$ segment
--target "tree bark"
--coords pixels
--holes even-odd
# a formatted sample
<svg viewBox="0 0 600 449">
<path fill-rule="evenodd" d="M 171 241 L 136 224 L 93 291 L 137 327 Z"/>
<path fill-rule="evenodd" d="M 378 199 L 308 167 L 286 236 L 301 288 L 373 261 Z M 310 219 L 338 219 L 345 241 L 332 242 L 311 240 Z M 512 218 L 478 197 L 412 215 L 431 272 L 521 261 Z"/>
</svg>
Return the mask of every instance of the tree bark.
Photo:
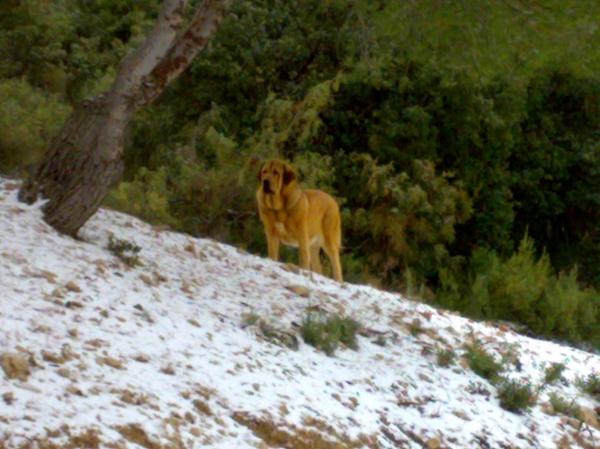
<svg viewBox="0 0 600 449">
<path fill-rule="evenodd" d="M 127 124 L 133 113 L 146 107 L 154 101 L 172 80 L 177 77 L 203 48 L 216 31 L 233 0 L 205 0 L 196 12 L 185 32 L 181 33 L 183 25 L 183 10 L 188 0 L 166 0 L 156 23 L 143 44 L 123 60 L 114 82 L 108 91 L 90 100 L 83 101 L 72 113 L 61 130 L 52 140 L 49 148 L 33 176 L 24 182 L 19 192 L 19 200 L 30 204 L 36 201 L 40 193 L 47 201 L 42 207 L 45 221 L 62 233 L 75 237 L 78 231 L 97 210 L 112 187 L 121 180 L 123 169 L 123 138 Z"/>
</svg>

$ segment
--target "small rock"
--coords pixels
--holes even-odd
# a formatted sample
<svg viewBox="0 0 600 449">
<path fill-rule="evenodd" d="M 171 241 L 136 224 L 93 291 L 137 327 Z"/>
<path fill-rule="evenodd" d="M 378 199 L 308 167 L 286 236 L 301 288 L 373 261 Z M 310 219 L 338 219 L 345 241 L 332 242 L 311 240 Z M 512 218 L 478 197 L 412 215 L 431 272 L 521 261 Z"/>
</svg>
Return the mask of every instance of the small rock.
<svg viewBox="0 0 600 449">
<path fill-rule="evenodd" d="M 459 410 L 455 410 L 451 412 L 456 416 L 465 421 L 471 421 L 471 420 L 465 412 Z"/>
<path fill-rule="evenodd" d="M 78 379 L 77 378 L 69 369 L 63 368 L 61 368 L 57 370 L 57 374 L 61 376 L 74 382 Z"/>
<path fill-rule="evenodd" d="M 10 405 L 14 402 L 15 398 L 14 397 L 14 393 L 10 392 L 6 392 L 8 393 L 4 393 L 2 396 L 3 401 L 8 405 Z"/>
<path fill-rule="evenodd" d="M 154 284 L 153 280 L 147 275 L 143 273 L 142 272 L 139 276 L 141 280 L 145 283 L 150 286 L 153 286 Z"/>
<path fill-rule="evenodd" d="M 77 301 L 68 301 L 64 304 L 66 308 L 72 309 L 76 309 L 83 308 L 84 306 L 83 304 Z"/>
<path fill-rule="evenodd" d="M 65 362 L 64 358 L 60 355 L 51 352 L 46 350 L 42 350 L 41 352 L 42 358 L 43 360 L 48 362 L 57 364 L 61 364 Z"/>
<path fill-rule="evenodd" d="M 580 415 L 582 420 L 588 425 L 597 429 L 599 428 L 598 418 L 595 411 L 588 407 L 584 406 L 580 406 Z"/>
<path fill-rule="evenodd" d="M 304 286 L 298 285 L 286 285 L 285 288 L 302 297 L 307 298 L 309 297 L 310 292 L 308 288 Z"/>
<path fill-rule="evenodd" d="M 167 375 L 172 375 L 173 377 L 176 373 L 175 370 L 171 364 L 168 364 L 160 369 L 160 372 Z"/>
<path fill-rule="evenodd" d="M 1 365 L 4 371 L 9 379 L 18 379 L 24 381 L 26 381 L 30 373 L 29 365 L 26 359 L 23 355 L 16 353 L 3 353 Z"/>
<path fill-rule="evenodd" d="M 543 402 L 540 407 L 542 412 L 549 415 L 555 415 L 555 411 L 551 403 L 549 402 Z"/>
<path fill-rule="evenodd" d="M 191 294 L 192 292 L 191 286 L 190 285 L 186 280 L 182 280 L 182 283 L 181 290 L 185 293 Z"/>
<path fill-rule="evenodd" d="M 573 428 L 577 430 L 579 430 L 581 426 L 581 421 L 577 419 L 573 418 L 568 418 L 568 424 Z"/>
<path fill-rule="evenodd" d="M 65 289 L 66 288 L 70 291 L 78 293 L 82 292 L 81 286 L 77 285 L 74 281 L 70 281 L 65 285 Z"/>
<path fill-rule="evenodd" d="M 192 325 L 196 327 L 200 328 L 202 327 L 200 323 L 194 319 L 189 319 L 188 322 Z"/>
<path fill-rule="evenodd" d="M 52 291 L 51 295 L 52 297 L 59 298 L 65 298 L 66 295 L 65 294 L 64 290 L 60 288 L 56 288 Z"/>
<path fill-rule="evenodd" d="M 432 312 L 430 311 L 425 311 L 424 313 L 423 311 L 421 315 L 428 321 L 430 321 L 432 317 Z M 431 441 L 436 438 L 431 438 L 433 439 L 429 441 Z M 439 438 L 438 439 L 439 441 Z M 441 445 L 441 442 L 440 443 Z"/>
<path fill-rule="evenodd" d="M 98 357 L 96 360 L 98 364 L 103 365 L 107 365 L 113 368 L 118 369 L 125 369 L 123 362 L 117 359 L 115 359 L 111 357 Z"/>
<path fill-rule="evenodd" d="M 300 273 L 300 267 L 294 264 L 288 263 L 286 263 L 282 265 L 282 268 L 286 271 L 298 274 Z"/>
<path fill-rule="evenodd" d="M 433 383 L 433 381 L 430 377 L 423 373 L 419 373 L 418 376 L 420 379 L 428 383 Z"/>
<path fill-rule="evenodd" d="M 433 437 L 427 441 L 427 449 L 438 449 L 441 445 L 441 439 L 438 437 Z"/>
<path fill-rule="evenodd" d="M 55 284 L 57 283 L 56 277 L 58 276 L 54 273 L 48 270 L 41 270 L 39 274 L 42 278 L 43 277 L 48 280 L 48 282 Z"/>
<path fill-rule="evenodd" d="M 162 282 L 168 282 L 169 279 L 164 275 L 161 273 L 155 271 L 154 273 L 153 271 L 153 276 L 154 280 L 157 285 Z"/>
<path fill-rule="evenodd" d="M 68 393 L 78 396 L 85 397 L 85 395 L 82 391 L 81 389 L 74 385 L 69 385 L 65 388 Z"/>
<path fill-rule="evenodd" d="M 133 359 L 134 360 L 140 363 L 148 363 L 150 360 L 149 356 L 148 356 L 144 354 L 138 354 L 134 356 Z"/>
</svg>

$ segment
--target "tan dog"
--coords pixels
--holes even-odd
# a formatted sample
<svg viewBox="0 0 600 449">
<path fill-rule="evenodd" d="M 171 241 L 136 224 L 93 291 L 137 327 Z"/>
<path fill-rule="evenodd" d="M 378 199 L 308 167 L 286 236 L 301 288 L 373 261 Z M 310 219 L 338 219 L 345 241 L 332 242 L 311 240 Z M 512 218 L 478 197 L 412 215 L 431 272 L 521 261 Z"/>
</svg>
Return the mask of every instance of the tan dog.
<svg viewBox="0 0 600 449">
<path fill-rule="evenodd" d="M 319 257 L 320 248 L 324 249 L 331 261 L 334 279 L 342 283 L 342 274 L 339 256 L 341 244 L 341 221 L 339 206 L 334 198 L 319 190 L 303 190 L 296 181 L 296 175 L 289 163 L 279 160 L 273 159 L 265 162 L 261 168 L 258 175 L 261 185 L 256 194 L 260 217 L 264 225 L 267 238 L 269 257 L 278 262 L 280 243 L 299 248 L 301 269 L 309 269 L 321 275 L 322 269 Z"/>
</svg>

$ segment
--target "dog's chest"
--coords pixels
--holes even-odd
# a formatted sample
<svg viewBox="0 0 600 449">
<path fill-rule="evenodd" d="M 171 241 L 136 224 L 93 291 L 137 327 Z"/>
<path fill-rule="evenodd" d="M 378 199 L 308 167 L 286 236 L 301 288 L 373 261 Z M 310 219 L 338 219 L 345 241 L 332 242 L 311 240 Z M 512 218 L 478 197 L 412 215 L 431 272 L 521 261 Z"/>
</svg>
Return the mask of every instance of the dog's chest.
<svg viewBox="0 0 600 449">
<path fill-rule="evenodd" d="M 296 247 L 298 246 L 298 242 L 294 232 L 290 229 L 282 222 L 276 221 L 274 225 L 277 235 L 282 242 L 287 245 Z"/>
<path fill-rule="evenodd" d="M 275 227 L 277 231 L 280 235 L 284 235 L 287 234 L 286 228 L 283 222 L 275 222 Z"/>
</svg>

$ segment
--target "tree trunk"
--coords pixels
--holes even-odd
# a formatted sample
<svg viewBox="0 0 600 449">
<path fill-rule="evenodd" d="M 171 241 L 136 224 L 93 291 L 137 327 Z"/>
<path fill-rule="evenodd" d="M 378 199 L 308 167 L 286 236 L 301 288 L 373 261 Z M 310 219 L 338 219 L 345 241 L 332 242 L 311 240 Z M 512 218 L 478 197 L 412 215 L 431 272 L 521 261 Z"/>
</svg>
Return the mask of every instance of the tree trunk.
<svg viewBox="0 0 600 449">
<path fill-rule="evenodd" d="M 61 131 L 52 140 L 48 151 L 40 163 L 34 176 L 24 182 L 19 192 L 19 200 L 30 204 L 36 201 L 40 193 L 47 201 L 42 207 L 45 221 L 60 232 L 75 237 L 78 231 L 97 210 L 112 187 L 120 181 L 123 171 L 123 138 L 126 126 L 133 113 L 151 104 L 172 80 L 182 72 L 205 45 L 217 29 L 232 0 L 207 0 L 199 7 L 185 32 L 180 32 L 183 22 L 183 10 L 188 0 L 166 0 L 155 25 L 142 45 L 122 62 L 114 82 L 108 91 L 93 99 L 85 101 L 70 115 Z"/>
<path fill-rule="evenodd" d="M 45 221 L 60 232 L 75 237 L 81 226 L 95 213 L 110 190 L 121 178 L 123 167 L 121 156 L 123 145 L 123 136 L 127 120 L 110 121 L 110 110 L 103 95 L 92 100 L 84 102 L 69 117 L 60 133 L 53 138 L 49 150 L 38 167 L 35 177 L 26 180 L 19 191 L 19 200 L 30 204 L 36 201 L 39 193 L 48 200 L 42 207 Z M 111 149 L 118 151 L 107 151 Z"/>
</svg>

